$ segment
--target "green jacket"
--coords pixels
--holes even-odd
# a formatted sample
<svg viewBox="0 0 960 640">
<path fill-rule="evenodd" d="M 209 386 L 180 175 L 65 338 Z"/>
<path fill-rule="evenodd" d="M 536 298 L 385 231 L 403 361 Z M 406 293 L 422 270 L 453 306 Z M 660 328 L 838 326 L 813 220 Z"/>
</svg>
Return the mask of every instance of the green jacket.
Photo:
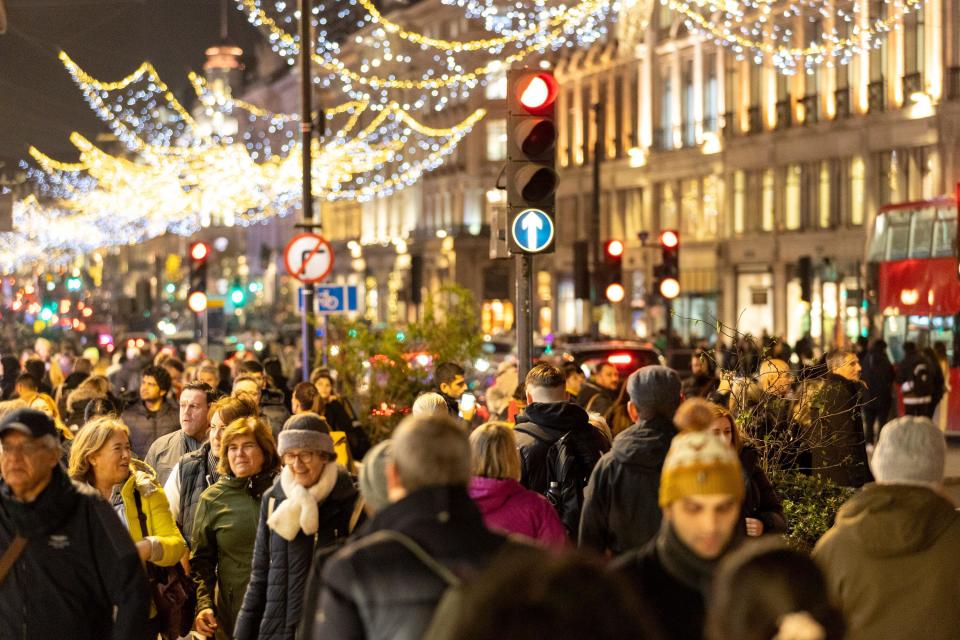
<svg viewBox="0 0 960 640">
<path fill-rule="evenodd" d="M 960 514 L 951 502 L 931 489 L 916 486 L 868 484 L 839 510 L 835 525 L 820 539 L 813 552 L 813 557 L 823 569 L 831 595 L 842 609 L 847 622 L 850 640 L 949 640 L 957 638 L 960 624 Z"/>
<path fill-rule="evenodd" d="M 197 586 L 197 612 L 207 608 L 212 608 L 219 624 L 216 637 L 224 640 L 233 637 L 234 625 L 240 610 L 252 569 L 252 558 L 259 518 L 260 499 L 264 491 L 270 487 L 274 475 L 272 471 L 250 478 L 223 477 L 202 493 L 196 512 L 191 538 L 191 571 Z"/>
</svg>

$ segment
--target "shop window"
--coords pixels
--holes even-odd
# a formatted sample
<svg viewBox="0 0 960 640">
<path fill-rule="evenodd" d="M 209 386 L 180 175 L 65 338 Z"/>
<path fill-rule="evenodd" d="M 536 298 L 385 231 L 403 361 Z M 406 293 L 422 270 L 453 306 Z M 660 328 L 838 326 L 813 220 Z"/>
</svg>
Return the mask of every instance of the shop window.
<svg viewBox="0 0 960 640">
<path fill-rule="evenodd" d="M 492 161 L 502 161 L 506 159 L 507 155 L 507 125 L 505 119 L 494 119 L 488 121 L 486 127 L 487 138 L 486 141 L 486 150 L 487 160 Z"/>
<path fill-rule="evenodd" d="M 865 174 L 865 164 L 861 156 L 856 156 L 850 160 L 850 225 L 859 226 L 864 224 L 865 214 L 866 181 Z"/>
<path fill-rule="evenodd" d="M 733 212 L 734 234 L 742 234 L 745 229 L 746 205 L 746 176 L 745 172 L 741 170 L 737 170 L 734 174 L 734 183 Z"/>
<path fill-rule="evenodd" d="M 801 166 L 797 164 L 790 164 L 786 169 L 786 175 L 784 195 L 784 225 L 787 230 L 798 230 L 801 226 Z"/>
<path fill-rule="evenodd" d="M 772 231 L 774 228 L 775 204 L 775 174 L 772 169 L 768 169 L 763 172 L 762 183 L 762 207 L 761 226 L 763 231 Z"/>
</svg>

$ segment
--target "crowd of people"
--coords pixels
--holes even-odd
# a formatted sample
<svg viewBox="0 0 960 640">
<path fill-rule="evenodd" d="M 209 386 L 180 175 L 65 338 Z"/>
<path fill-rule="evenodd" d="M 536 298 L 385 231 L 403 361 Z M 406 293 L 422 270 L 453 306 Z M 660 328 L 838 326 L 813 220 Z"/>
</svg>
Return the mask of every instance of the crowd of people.
<svg viewBox="0 0 960 640">
<path fill-rule="evenodd" d="M 42 340 L 22 356 L 0 359 L 0 638 L 146 638 L 462 640 L 514 639 L 791 640 L 954 638 L 960 622 L 960 513 L 943 487 L 946 437 L 931 418 L 945 391 L 945 377 L 923 349 L 911 348 L 895 368 L 881 342 L 807 361 L 776 351 L 730 361 L 702 349 L 693 353 L 689 378 L 658 364 L 624 374 L 609 362 L 588 371 L 574 363 L 537 362 L 520 378 L 515 362 L 502 364 L 482 406 L 463 402 L 470 384 L 464 367 L 447 361 L 432 368 L 432 389 L 409 399 L 411 410 L 386 441 L 371 443 L 357 399 L 340 393 L 336 372 L 318 368 L 300 383 L 273 358 L 239 352 L 225 362 L 211 361 L 198 350 L 136 344 L 109 366 L 95 349 L 79 354 Z M 773 475 L 785 471 L 813 474 L 856 490 L 811 553 L 784 543 L 790 526 Z M 891 420 L 895 384 L 900 388 L 906 415 Z"/>
</svg>

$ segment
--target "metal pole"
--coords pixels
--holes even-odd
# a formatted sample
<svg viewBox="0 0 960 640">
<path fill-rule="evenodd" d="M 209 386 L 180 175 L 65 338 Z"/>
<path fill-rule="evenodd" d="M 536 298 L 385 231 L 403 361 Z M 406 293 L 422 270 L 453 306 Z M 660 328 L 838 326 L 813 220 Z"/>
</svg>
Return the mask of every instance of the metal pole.
<svg viewBox="0 0 960 640">
<path fill-rule="evenodd" d="M 532 365 L 532 330 L 533 324 L 532 301 L 532 256 L 528 254 L 515 255 L 515 278 L 517 306 L 518 375 L 521 381 L 525 379 L 527 373 Z"/>
<path fill-rule="evenodd" d="M 312 35 L 311 30 L 312 0 L 299 0 L 300 17 L 301 111 L 302 187 L 302 208 L 303 222 L 305 226 L 315 225 L 312 192 L 312 140 L 313 128 L 312 105 L 312 75 L 311 71 L 312 51 Z M 303 307 L 302 311 L 301 336 L 303 347 L 302 380 L 308 382 L 314 359 L 313 334 L 311 327 L 310 316 L 314 308 L 314 287 L 310 285 L 302 288 Z"/>
<path fill-rule="evenodd" d="M 597 280 L 601 269 L 601 254 L 602 250 L 600 198 L 601 182 L 601 164 L 604 151 L 604 113 L 603 104 L 593 104 L 596 126 L 596 139 L 594 143 L 594 151 L 592 181 L 592 208 L 589 229 L 589 249 L 592 257 L 590 261 L 592 274 L 591 285 L 590 333 L 593 338 L 599 338 L 599 318 L 596 311 L 603 302 L 604 293 L 601 289 Z"/>
</svg>

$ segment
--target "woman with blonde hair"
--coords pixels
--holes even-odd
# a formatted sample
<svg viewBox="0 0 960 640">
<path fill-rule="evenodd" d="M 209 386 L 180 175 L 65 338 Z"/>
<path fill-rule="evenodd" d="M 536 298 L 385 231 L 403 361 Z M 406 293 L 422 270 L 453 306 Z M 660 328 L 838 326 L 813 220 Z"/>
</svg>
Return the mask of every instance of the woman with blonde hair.
<svg viewBox="0 0 960 640">
<path fill-rule="evenodd" d="M 142 561 L 165 567 L 176 565 L 186 550 L 185 542 L 171 514 L 167 500 L 153 470 L 148 465 L 132 457 L 128 428 L 116 418 L 102 417 L 91 421 L 78 432 L 71 448 L 68 473 L 71 478 L 94 488 L 110 503 L 129 531 Z M 152 608 L 152 616 L 156 616 L 156 610 Z"/>
<path fill-rule="evenodd" d="M 252 571 L 252 561 L 262 495 L 272 484 L 280 463 L 269 422 L 259 417 L 241 417 L 228 424 L 220 437 L 220 449 L 217 467 L 220 479 L 201 494 L 192 529 L 190 562 L 194 579 L 197 585 L 197 611 L 194 627 L 202 634 L 224 640 L 234 637 L 235 626 Z"/>
<path fill-rule="evenodd" d="M 563 548 L 567 543 L 566 530 L 552 505 L 541 495 L 527 489 L 520 484 L 521 465 L 514 430 L 507 422 L 488 422 L 475 429 L 469 437 L 472 453 L 472 477 L 469 489 L 470 496 L 478 506 L 488 527 L 511 533 L 519 534 L 550 547 Z"/>
<path fill-rule="evenodd" d="M 29 401 L 29 408 L 37 410 L 42 412 L 52 419 L 63 440 L 68 441 L 74 439 L 74 434 L 64 423 L 61 418 L 59 410 L 55 401 L 50 395 L 43 393 L 38 393 Z"/>
</svg>

